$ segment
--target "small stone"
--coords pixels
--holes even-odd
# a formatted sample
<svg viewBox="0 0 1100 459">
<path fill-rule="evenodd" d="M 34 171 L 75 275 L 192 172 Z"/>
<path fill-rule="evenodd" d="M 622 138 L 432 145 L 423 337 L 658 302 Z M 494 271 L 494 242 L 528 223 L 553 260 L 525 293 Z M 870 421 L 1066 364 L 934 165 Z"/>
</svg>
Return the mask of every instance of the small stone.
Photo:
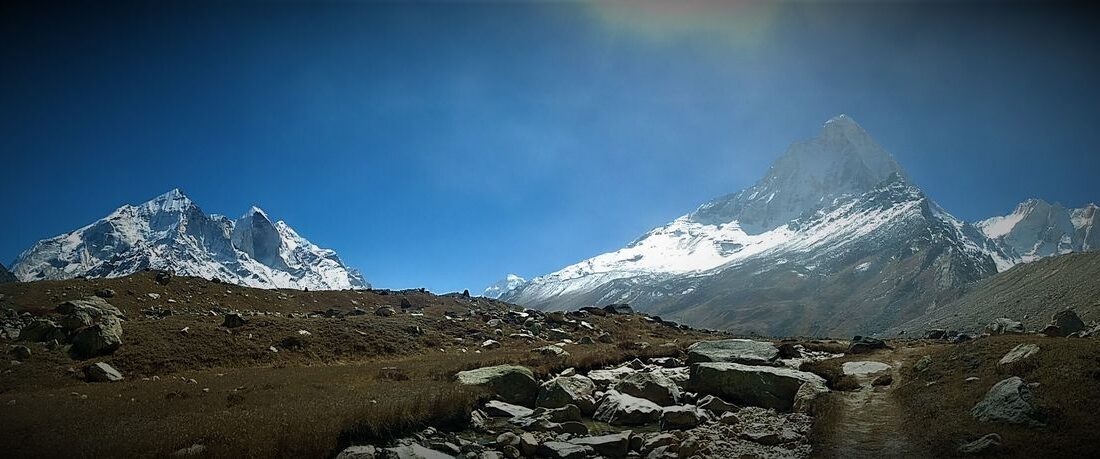
<svg viewBox="0 0 1100 459">
<path fill-rule="evenodd" d="M 124 379 L 121 373 L 108 364 L 103 362 L 98 362 L 84 368 L 85 378 L 90 382 L 113 382 L 120 381 Z"/>
</svg>

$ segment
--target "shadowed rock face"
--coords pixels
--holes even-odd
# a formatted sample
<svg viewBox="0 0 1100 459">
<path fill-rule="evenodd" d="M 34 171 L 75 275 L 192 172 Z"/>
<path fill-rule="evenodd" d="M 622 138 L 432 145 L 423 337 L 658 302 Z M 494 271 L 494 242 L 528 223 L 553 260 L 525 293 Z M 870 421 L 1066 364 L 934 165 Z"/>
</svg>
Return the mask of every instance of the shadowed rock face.
<svg viewBox="0 0 1100 459">
<path fill-rule="evenodd" d="M 16 282 L 17 280 L 13 274 L 5 267 L 0 263 L 0 284 L 5 283 Z"/>
</svg>

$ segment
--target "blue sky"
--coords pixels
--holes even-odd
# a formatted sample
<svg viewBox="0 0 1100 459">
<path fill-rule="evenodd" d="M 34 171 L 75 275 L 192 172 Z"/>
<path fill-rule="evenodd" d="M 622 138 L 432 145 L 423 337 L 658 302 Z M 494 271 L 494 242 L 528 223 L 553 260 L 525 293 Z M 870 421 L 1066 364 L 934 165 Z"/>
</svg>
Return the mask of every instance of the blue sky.
<svg viewBox="0 0 1100 459">
<path fill-rule="evenodd" d="M 427 287 L 435 291 L 478 290 L 508 272 L 536 276 L 617 247 L 711 198 L 750 186 L 792 141 L 813 135 L 827 118 L 849 113 L 892 153 L 929 195 L 955 215 L 970 220 L 1007 212 L 1023 198 L 1038 197 L 1072 206 L 1100 200 L 1100 74 L 1096 12 L 1073 4 L 863 3 L 679 4 L 567 3 L 165 2 L 85 6 L 5 2 L 0 10 L 0 154 L 5 159 L 0 174 L 0 258 L 6 265 L 35 241 L 83 226 L 125 203 L 139 203 L 178 186 L 208 212 L 238 216 L 255 203 L 321 246 L 331 247 L 381 288 Z"/>
</svg>

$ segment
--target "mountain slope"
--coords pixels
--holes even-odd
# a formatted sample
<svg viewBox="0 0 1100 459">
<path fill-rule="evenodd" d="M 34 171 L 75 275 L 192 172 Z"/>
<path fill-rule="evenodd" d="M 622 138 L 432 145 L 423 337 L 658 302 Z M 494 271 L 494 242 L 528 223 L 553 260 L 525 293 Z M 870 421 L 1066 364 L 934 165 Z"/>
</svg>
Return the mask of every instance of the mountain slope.
<svg viewBox="0 0 1100 459">
<path fill-rule="evenodd" d="M 272 222 L 262 210 L 254 208 L 235 222 L 223 216 L 206 214 L 177 188 L 139 206 L 125 205 L 101 220 L 72 232 L 38 242 L 18 258 L 13 268 L 14 274 L 23 281 L 65 279 L 79 276 L 96 277 L 119 277 L 148 268 L 172 270 L 182 275 L 216 278 L 241 285 L 266 288 L 346 289 L 369 286 L 358 272 L 345 266 L 332 250 L 319 248 L 298 235 L 283 222 Z"/>
<path fill-rule="evenodd" d="M 505 278 L 494 283 L 485 289 L 482 295 L 484 297 L 497 299 L 524 284 L 526 280 L 519 276 L 514 274 L 508 274 Z"/>
<path fill-rule="evenodd" d="M 816 138 L 793 144 L 760 182 L 745 190 L 702 205 L 697 210 L 653 230 L 622 249 L 586 260 L 528 282 L 501 298 L 531 307 L 558 309 L 613 302 L 629 302 L 638 309 L 694 325 L 776 335 L 838 335 L 875 332 L 920 313 L 922 305 L 944 300 L 940 294 L 997 272 L 1016 262 L 973 226 L 952 217 L 911 184 L 895 160 L 850 118 L 842 115 L 827 122 Z"/>
<path fill-rule="evenodd" d="M 906 334 L 920 333 L 928 329 L 939 328 L 976 332 L 996 318 L 1005 317 L 1020 321 L 1030 330 L 1037 330 L 1048 324 L 1053 313 L 1072 307 L 1086 323 L 1100 319 L 1100 277 L 1100 252 L 1061 255 L 1017 265 L 1011 269 L 963 288 L 958 299 L 937 307 L 930 307 L 919 316 L 891 328 L 887 333 L 894 334 L 904 330 Z"/>
<path fill-rule="evenodd" d="M 1092 231 L 1098 219 L 1097 208 L 1093 203 L 1079 209 L 1067 209 L 1059 204 L 1052 204 L 1040 199 L 1030 199 L 1019 204 L 1012 213 L 983 220 L 974 224 L 987 236 L 995 240 L 1003 248 L 1026 262 L 1049 256 L 1084 251 L 1094 250 L 1100 246 L 1100 233 Z"/>
<path fill-rule="evenodd" d="M 13 274 L 5 267 L 0 263 L 0 284 L 5 283 L 16 282 L 17 280 Z"/>
</svg>

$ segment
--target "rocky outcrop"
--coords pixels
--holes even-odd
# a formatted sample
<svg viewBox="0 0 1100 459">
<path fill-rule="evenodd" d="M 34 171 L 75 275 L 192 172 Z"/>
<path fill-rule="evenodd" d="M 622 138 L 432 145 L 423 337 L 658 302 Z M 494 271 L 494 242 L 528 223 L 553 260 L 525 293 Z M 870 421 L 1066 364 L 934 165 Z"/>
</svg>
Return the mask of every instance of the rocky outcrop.
<svg viewBox="0 0 1100 459">
<path fill-rule="evenodd" d="M 766 365 L 771 363 L 779 357 L 779 350 L 773 343 L 742 339 L 726 339 L 728 340 L 705 341 L 695 343 L 688 348 L 688 363 L 715 362 L 727 362 L 754 365 Z"/>
<path fill-rule="evenodd" d="M 733 363 L 701 363 L 692 366 L 687 387 L 701 394 L 714 395 L 738 404 L 756 406 L 784 411 L 792 410 L 801 397 L 813 397 L 817 394 L 827 392 L 824 379 L 814 374 L 786 368 L 752 366 Z M 800 395 L 803 384 L 808 388 Z"/>
</svg>

